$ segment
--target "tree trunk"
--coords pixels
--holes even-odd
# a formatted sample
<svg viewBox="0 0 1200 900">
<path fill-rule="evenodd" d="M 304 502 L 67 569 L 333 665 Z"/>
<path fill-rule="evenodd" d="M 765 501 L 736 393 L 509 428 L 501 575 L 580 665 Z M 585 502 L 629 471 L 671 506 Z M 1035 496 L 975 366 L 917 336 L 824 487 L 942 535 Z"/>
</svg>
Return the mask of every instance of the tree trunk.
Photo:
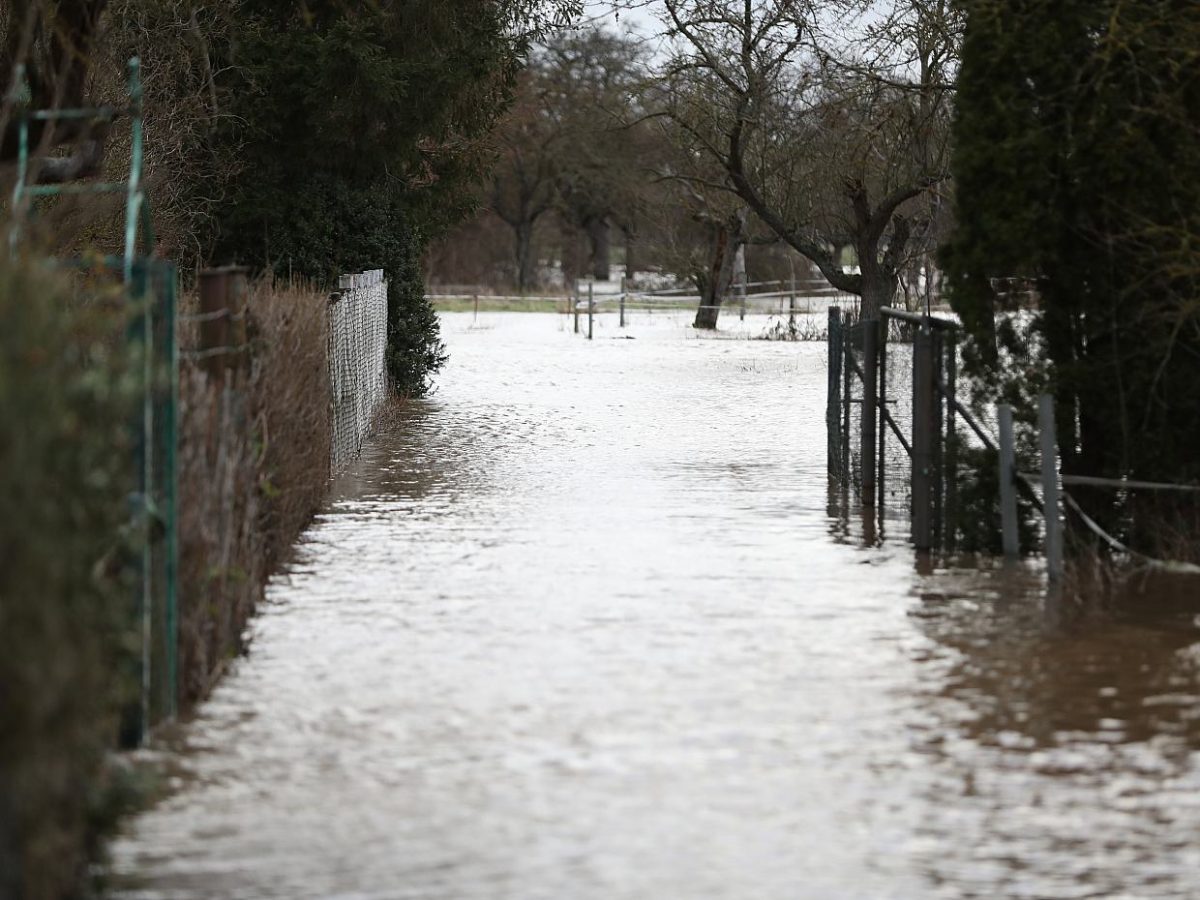
<svg viewBox="0 0 1200 900">
<path fill-rule="evenodd" d="M 625 229 L 623 233 L 624 237 L 625 261 L 625 275 L 628 282 L 632 283 L 636 272 L 636 257 L 635 257 L 637 242 L 636 232 L 632 229 Z"/>
<path fill-rule="evenodd" d="M 533 277 L 533 261 L 532 257 L 533 241 L 533 222 L 520 222 L 514 229 L 515 234 L 517 274 L 517 292 L 523 295 L 531 285 Z"/>
<path fill-rule="evenodd" d="M 717 225 L 712 247 L 709 270 L 700 285 L 701 297 L 693 327 L 697 329 L 716 330 L 720 308 L 727 293 L 733 276 L 735 258 L 742 242 L 740 232 L 723 225 Z"/>
<path fill-rule="evenodd" d="M 587 233 L 591 243 L 592 259 L 592 273 L 594 278 L 599 281 L 608 281 L 610 277 L 611 242 L 610 237 L 610 227 L 607 219 L 600 217 L 594 217 L 588 221 L 586 225 Z"/>
<path fill-rule="evenodd" d="M 581 272 L 580 236 L 576 228 L 564 218 L 562 222 L 561 233 L 561 258 L 564 286 L 568 294 L 572 292 Z"/>
<path fill-rule="evenodd" d="M 864 321 L 876 320 L 880 318 L 882 308 L 891 305 L 894 299 L 897 285 L 896 275 L 882 268 L 862 267 L 861 294 L 861 316 Z"/>
</svg>

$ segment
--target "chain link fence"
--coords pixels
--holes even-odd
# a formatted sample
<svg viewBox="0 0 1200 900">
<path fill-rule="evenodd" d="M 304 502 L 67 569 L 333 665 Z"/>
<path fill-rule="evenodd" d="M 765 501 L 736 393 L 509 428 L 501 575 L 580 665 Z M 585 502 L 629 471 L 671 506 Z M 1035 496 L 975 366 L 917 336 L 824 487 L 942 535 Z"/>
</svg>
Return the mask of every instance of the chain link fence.
<svg viewBox="0 0 1200 900">
<path fill-rule="evenodd" d="M 382 269 L 340 276 L 338 290 L 331 295 L 328 308 L 328 361 L 332 404 L 331 427 L 331 468 L 335 474 L 359 455 L 364 440 L 370 431 L 375 414 L 386 395 L 387 283 Z"/>
</svg>

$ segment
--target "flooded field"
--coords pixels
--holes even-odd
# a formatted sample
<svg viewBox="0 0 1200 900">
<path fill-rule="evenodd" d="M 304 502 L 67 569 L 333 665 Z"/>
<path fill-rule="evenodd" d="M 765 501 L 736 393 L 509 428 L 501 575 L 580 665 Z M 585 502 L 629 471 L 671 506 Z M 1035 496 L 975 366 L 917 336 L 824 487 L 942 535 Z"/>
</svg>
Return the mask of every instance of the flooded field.
<svg viewBox="0 0 1200 900">
<path fill-rule="evenodd" d="M 1046 598 L 1037 568 L 940 569 L 918 566 L 902 535 L 867 545 L 831 505 L 825 470 L 825 344 L 695 339 L 682 316 L 639 316 L 624 334 L 606 317 L 589 344 L 552 314 L 444 314 L 451 359 L 432 398 L 412 405 L 345 476 L 255 625 L 251 652 L 172 741 L 184 773 L 168 798 L 133 821 L 113 848 L 111 882 L 127 898 L 302 897 L 528 900 L 872 900 L 884 898 L 1178 898 L 1200 897 L 1200 625 L 1186 585 L 1169 598 L 1150 590 L 1117 615 L 1082 614 L 1072 604 Z"/>
</svg>

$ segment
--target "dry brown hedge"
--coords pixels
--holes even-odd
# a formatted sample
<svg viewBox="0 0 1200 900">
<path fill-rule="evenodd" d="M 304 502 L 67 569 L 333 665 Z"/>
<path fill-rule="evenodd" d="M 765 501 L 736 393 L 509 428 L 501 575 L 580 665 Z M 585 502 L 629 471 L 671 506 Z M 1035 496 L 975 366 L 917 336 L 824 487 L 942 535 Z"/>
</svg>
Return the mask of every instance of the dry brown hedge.
<svg viewBox="0 0 1200 900">
<path fill-rule="evenodd" d="M 180 483 L 180 609 L 181 699 L 185 707 L 205 696 L 230 659 L 242 651 L 244 629 L 262 596 L 266 580 L 287 558 L 291 546 L 320 506 L 328 484 L 330 439 L 326 295 L 310 286 L 279 286 L 263 281 L 252 288 L 249 307 L 247 360 L 242 361 L 240 375 L 234 357 L 227 359 L 234 368 L 222 386 L 186 351 L 181 371 Z M 182 346 L 195 349 L 197 334 L 185 330 L 181 335 Z"/>
</svg>

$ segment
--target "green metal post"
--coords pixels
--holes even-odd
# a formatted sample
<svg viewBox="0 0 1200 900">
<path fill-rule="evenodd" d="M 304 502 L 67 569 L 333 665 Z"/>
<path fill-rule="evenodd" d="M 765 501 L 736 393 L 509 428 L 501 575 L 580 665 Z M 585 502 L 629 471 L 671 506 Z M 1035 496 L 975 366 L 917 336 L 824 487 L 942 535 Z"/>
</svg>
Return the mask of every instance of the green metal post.
<svg viewBox="0 0 1200 900">
<path fill-rule="evenodd" d="M 130 174 L 127 189 L 124 275 L 127 283 L 131 280 L 134 256 L 136 252 L 138 225 L 142 218 L 142 204 L 141 179 L 143 159 L 142 90 L 140 74 L 140 60 L 136 56 L 128 63 L 131 125 L 131 155 Z"/>
</svg>

